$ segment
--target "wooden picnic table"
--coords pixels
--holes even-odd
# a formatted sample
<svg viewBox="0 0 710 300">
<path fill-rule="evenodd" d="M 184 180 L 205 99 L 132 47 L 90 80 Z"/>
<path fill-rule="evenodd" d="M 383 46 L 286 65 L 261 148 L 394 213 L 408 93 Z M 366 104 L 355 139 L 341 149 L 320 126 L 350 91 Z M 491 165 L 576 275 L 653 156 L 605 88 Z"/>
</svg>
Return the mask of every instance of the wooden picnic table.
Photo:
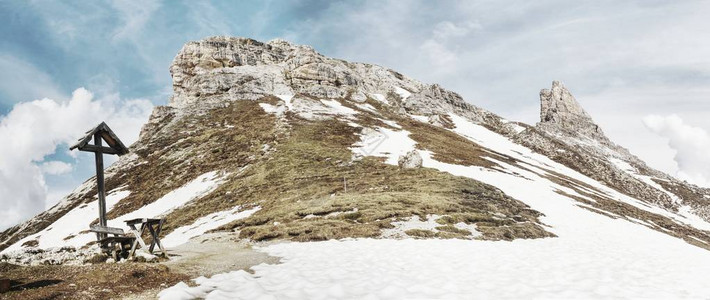
<svg viewBox="0 0 710 300">
<path fill-rule="evenodd" d="M 126 220 L 125 222 L 133 234 L 136 238 L 131 248 L 130 256 L 133 257 L 139 243 L 144 248 L 148 248 L 148 251 L 152 254 L 155 246 L 157 245 L 164 256 L 168 256 L 160 240 L 159 236 L 162 229 L 165 219 L 163 218 L 158 219 L 154 218 L 135 218 L 137 219 Z M 147 228 L 150 233 L 152 238 L 150 246 L 147 246 L 142 236 Z M 140 223 L 140 230 L 135 227 Z"/>
</svg>

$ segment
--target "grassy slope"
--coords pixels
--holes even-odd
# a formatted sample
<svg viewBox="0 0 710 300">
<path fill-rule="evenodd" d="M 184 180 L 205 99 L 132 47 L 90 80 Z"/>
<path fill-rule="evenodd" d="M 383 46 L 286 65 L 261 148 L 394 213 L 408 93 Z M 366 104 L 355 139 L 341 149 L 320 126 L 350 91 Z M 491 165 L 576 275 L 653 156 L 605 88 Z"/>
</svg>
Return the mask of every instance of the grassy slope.
<svg viewBox="0 0 710 300">
<path fill-rule="evenodd" d="M 359 128 L 354 128 L 339 120 L 311 121 L 287 114 L 288 123 L 274 143 L 275 148 L 266 158 L 255 161 L 243 172 L 234 174 L 213 193 L 169 215 L 170 224 L 177 226 L 191 223 L 195 219 L 215 211 L 230 209 L 236 205 L 252 206 L 259 205 L 262 209 L 249 218 L 237 221 L 220 229 L 239 230 L 242 237 L 255 240 L 288 239 L 302 241 L 352 237 L 378 237 L 381 229 L 392 227 L 391 222 L 416 215 L 423 219 L 429 214 L 448 215 L 440 220 L 442 232 L 417 234 L 448 238 L 467 237 L 469 232 L 452 229 L 451 224 L 461 222 L 476 224 L 485 239 L 537 238 L 552 236 L 539 225 L 538 214 L 521 202 L 506 196 L 496 188 L 471 179 L 455 176 L 432 169 L 401 170 L 395 166 L 386 165 L 376 158 L 368 158 L 358 161 L 351 161 L 352 153 L 349 149 L 358 139 Z M 373 117 L 363 114 L 357 122 L 363 125 L 382 124 Z M 477 145 L 459 138 L 463 150 L 476 149 Z M 252 124 L 252 130 L 260 131 L 265 124 Z M 251 102 L 240 102 L 245 107 L 257 104 Z M 250 109 L 249 114 L 265 114 Z M 347 180 L 347 193 L 343 188 Z M 484 162 L 479 156 L 475 161 Z M 467 154 L 472 162 L 471 154 Z"/>
</svg>

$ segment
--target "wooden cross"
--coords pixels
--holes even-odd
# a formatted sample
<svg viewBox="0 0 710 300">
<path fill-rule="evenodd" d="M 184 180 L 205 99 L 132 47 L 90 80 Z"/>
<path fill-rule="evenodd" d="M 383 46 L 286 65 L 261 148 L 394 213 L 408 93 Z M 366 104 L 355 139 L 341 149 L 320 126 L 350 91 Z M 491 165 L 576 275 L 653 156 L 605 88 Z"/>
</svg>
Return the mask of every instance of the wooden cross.
<svg viewBox="0 0 710 300">
<path fill-rule="evenodd" d="M 86 132 L 82 138 L 78 140 L 78 143 L 70 147 L 70 150 L 78 149 L 79 151 L 95 152 L 96 176 L 98 193 L 99 211 L 99 222 L 101 227 L 107 227 L 105 195 L 103 164 L 103 154 L 112 154 L 120 156 L 129 153 L 128 149 L 112 131 L 105 122 Z M 99 240 L 106 237 L 106 233 L 97 233 Z M 101 142 L 105 140 L 109 147 L 104 147 Z M 88 144 L 93 138 L 94 144 Z"/>
</svg>

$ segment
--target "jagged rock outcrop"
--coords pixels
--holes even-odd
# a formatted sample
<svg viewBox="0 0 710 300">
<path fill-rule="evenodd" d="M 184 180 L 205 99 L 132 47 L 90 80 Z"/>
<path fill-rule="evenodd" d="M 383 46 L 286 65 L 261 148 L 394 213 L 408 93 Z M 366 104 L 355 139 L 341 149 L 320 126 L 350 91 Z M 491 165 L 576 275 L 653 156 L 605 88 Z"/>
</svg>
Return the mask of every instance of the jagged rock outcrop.
<svg viewBox="0 0 710 300">
<path fill-rule="evenodd" d="M 500 121 L 500 117 L 465 101 L 457 93 L 449 91 L 436 84 L 424 84 L 385 67 L 362 63 L 356 63 L 325 57 L 309 46 L 297 45 L 279 39 L 264 43 L 246 38 L 224 37 L 210 37 L 203 40 L 187 43 L 176 56 L 170 69 L 173 79 L 173 94 L 168 105 L 178 108 L 188 108 L 199 102 L 201 108 L 238 99 L 255 100 L 267 95 L 287 95 L 331 99 L 346 99 L 360 104 L 369 98 L 379 97 L 389 100 L 398 112 L 428 116 L 438 114 L 456 113 L 476 122 L 496 123 L 494 127 L 505 133 L 513 132 L 513 127 Z"/>
<path fill-rule="evenodd" d="M 566 87 L 558 81 L 553 81 L 551 89 L 543 89 L 540 93 L 540 104 L 541 106 L 539 127 L 543 127 L 549 130 L 558 130 L 567 133 L 581 134 L 598 139 L 607 139 L 598 125 L 594 123 L 590 115 L 585 111 Z"/>
<path fill-rule="evenodd" d="M 288 95 L 301 94 L 319 98 L 346 98 L 361 103 L 372 93 L 386 94 L 396 86 L 415 91 L 421 90 L 424 85 L 383 67 L 373 65 L 352 63 L 326 57 L 318 53 L 311 47 L 291 44 L 282 40 L 274 40 L 266 43 L 244 38 L 220 37 L 211 37 L 204 40 L 186 44 L 175 58 L 170 70 L 173 77 L 174 94 L 170 102 L 171 107 L 184 107 L 195 102 L 221 101 L 233 99 L 256 99 L 265 95 Z"/>
<path fill-rule="evenodd" d="M 677 210 L 682 204 L 666 191 L 660 190 L 655 186 L 641 180 L 642 176 L 648 176 L 674 182 L 678 181 L 667 175 L 652 169 L 626 149 L 610 141 L 599 127 L 566 87 L 560 81 L 553 81 L 551 89 L 543 89 L 540 93 L 540 122 L 534 127 L 515 136 L 514 140 L 586 175 L 608 185 L 623 193 L 666 208 L 673 211 Z M 620 163 L 627 164 L 634 169 L 638 176 L 632 176 L 629 171 L 620 168 Z M 689 202 L 683 204 L 696 207 L 700 210 L 703 205 L 695 205 Z M 710 220 L 710 216 L 701 211 L 700 215 Z"/>
</svg>

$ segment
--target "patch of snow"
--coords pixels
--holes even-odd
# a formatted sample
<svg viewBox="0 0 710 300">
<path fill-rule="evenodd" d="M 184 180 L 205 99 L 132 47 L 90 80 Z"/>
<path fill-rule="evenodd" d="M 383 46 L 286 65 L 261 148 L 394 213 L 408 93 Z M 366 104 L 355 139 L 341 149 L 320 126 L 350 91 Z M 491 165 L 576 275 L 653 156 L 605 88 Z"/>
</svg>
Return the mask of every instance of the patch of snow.
<svg viewBox="0 0 710 300">
<path fill-rule="evenodd" d="M 354 105 L 363 110 L 372 112 L 378 114 L 380 114 L 379 113 L 376 108 L 369 104 L 365 103 L 366 104 L 355 103 Z"/>
<path fill-rule="evenodd" d="M 381 119 L 379 120 L 386 124 L 390 126 L 398 129 L 402 129 L 402 128 L 399 124 L 395 122 L 390 120 Z"/>
<path fill-rule="evenodd" d="M 351 149 L 355 155 L 385 157 L 387 158 L 386 163 L 388 164 L 397 165 L 399 156 L 404 155 L 415 148 L 416 142 L 409 137 L 409 132 L 405 130 L 393 130 L 379 127 L 375 129 L 365 128 L 361 134 L 361 141 L 353 145 Z"/>
<path fill-rule="evenodd" d="M 429 118 L 427 116 L 415 115 L 408 115 L 412 118 L 418 121 L 429 124 Z"/>
<path fill-rule="evenodd" d="M 435 221 L 441 217 L 437 215 L 427 215 L 426 220 L 424 221 L 420 220 L 419 216 L 415 215 L 405 220 L 390 223 L 396 227 L 382 230 L 382 237 L 389 238 L 405 238 L 409 236 L 405 232 L 409 230 L 416 229 L 427 230 L 437 232 L 436 226 L 443 226 Z"/>
<path fill-rule="evenodd" d="M 692 212 L 692 207 L 685 205 L 678 207 L 678 214 L 685 218 L 678 220 L 691 226 L 703 230 L 710 231 L 710 224 L 702 218 Z"/>
<path fill-rule="evenodd" d="M 222 184 L 228 173 L 217 171 L 212 171 L 201 175 L 182 186 L 168 193 L 155 201 L 129 213 L 108 221 L 108 226 L 121 228 L 125 226 L 125 220 L 140 218 L 153 218 L 163 216 L 191 201 L 202 197 L 213 191 Z"/>
<path fill-rule="evenodd" d="M 462 222 L 460 222 L 453 225 L 455 228 L 463 230 L 466 230 L 470 232 L 475 236 L 479 236 L 481 234 L 480 233 L 477 229 L 477 228 L 476 224 L 469 224 Z"/>
<path fill-rule="evenodd" d="M 277 115 L 281 115 L 286 111 L 287 107 L 288 106 L 278 105 L 273 105 L 266 103 L 259 103 L 259 105 L 265 112 L 270 113 Z"/>
<path fill-rule="evenodd" d="M 625 217 L 632 221 L 637 223 L 653 227 L 653 224 L 646 222 L 648 221 L 637 219 L 638 218 L 628 217 L 629 216 Z"/>
<path fill-rule="evenodd" d="M 408 218 L 402 221 L 392 222 L 391 224 L 396 227 L 382 230 L 381 236 L 384 238 L 405 238 L 409 237 L 406 233 L 406 231 L 414 229 L 427 230 L 431 231 L 435 233 L 440 231 L 435 227 L 445 226 L 435 222 L 443 216 L 432 214 L 426 215 L 426 220 L 420 220 L 419 216 L 415 215 Z M 467 230 L 471 232 L 471 238 L 475 237 L 480 235 L 475 224 L 467 224 L 463 222 L 460 222 L 453 225 L 457 229 Z"/>
<path fill-rule="evenodd" d="M 101 252 L 97 244 L 89 247 L 80 249 L 71 246 L 57 247 L 52 247 L 44 249 L 34 248 L 24 248 L 3 253 L 0 257 L 0 262 L 3 262 L 20 265 L 36 266 L 41 265 L 83 265 L 84 261 Z"/>
<path fill-rule="evenodd" d="M 278 94 L 280 95 L 275 95 L 275 96 L 284 101 L 286 106 L 289 110 L 292 109 L 292 103 L 291 101 L 294 96 L 293 94 Z"/>
<path fill-rule="evenodd" d="M 216 212 L 200 218 L 190 225 L 180 227 L 176 229 L 161 240 L 165 247 L 174 247 L 186 243 L 192 238 L 203 234 L 208 231 L 230 223 L 237 220 L 247 218 L 262 208 L 258 206 L 247 210 L 242 210 L 243 206 L 237 206 L 229 210 Z"/>
<path fill-rule="evenodd" d="M 662 192 L 667 194 L 671 199 L 673 202 L 678 204 L 682 203 L 682 201 L 678 196 L 671 192 L 667 190 L 662 186 L 656 182 L 654 181 L 652 177 L 638 174 L 634 171 L 627 171 L 628 174 L 645 183 Z"/>
<path fill-rule="evenodd" d="M 518 134 L 526 130 L 526 128 L 515 123 L 511 123 L 512 126 L 514 131 Z"/>
<path fill-rule="evenodd" d="M 636 173 L 637 172 L 636 168 L 635 168 L 628 163 L 620 159 L 614 157 L 610 157 L 608 160 L 618 168 L 626 172 Z"/>
<path fill-rule="evenodd" d="M 39 248 L 44 248 L 70 246 L 78 248 L 90 242 L 95 240 L 95 234 L 88 231 L 90 223 L 98 217 L 98 200 L 89 203 L 83 204 L 70 211 L 39 233 L 24 238 L 3 251 L 10 251 L 19 249 L 24 242 L 37 239 Z M 107 226 L 121 228 L 127 231 L 124 220 L 146 217 L 150 218 L 162 216 L 192 200 L 202 197 L 217 188 L 228 174 L 222 174 L 221 172 L 213 171 L 201 175 L 183 186 L 172 191 L 155 201 L 134 211 L 111 220 L 107 220 Z M 109 212 L 121 200 L 127 197 L 131 193 L 119 188 L 108 193 L 106 197 L 106 207 Z"/>
<path fill-rule="evenodd" d="M 372 94 L 372 97 L 376 100 L 383 103 L 388 104 L 388 103 L 385 96 L 384 95 L 375 93 L 376 94 Z"/>
<path fill-rule="evenodd" d="M 280 264 L 262 264 L 252 267 L 253 274 L 242 270 L 194 279 L 195 287 L 180 283 L 159 293 L 160 299 L 447 299 L 518 299 L 639 298 L 669 299 L 682 298 L 706 298 L 710 291 L 705 275 L 710 273 L 710 255 L 706 250 L 689 246 L 681 241 L 624 221 L 628 227 L 643 228 L 643 232 L 653 235 L 652 241 L 662 243 L 624 248 L 629 244 L 647 242 L 648 234 L 624 240 L 623 245 L 591 244 L 578 245 L 562 239 L 541 239 L 500 242 L 461 240 L 414 240 L 363 239 L 301 243 L 281 243 L 259 249 L 272 256 L 283 257 Z"/>
<path fill-rule="evenodd" d="M 394 87 L 394 91 L 402 98 L 402 101 L 405 101 L 410 95 L 411 97 L 411 92 L 400 87 Z"/>
<path fill-rule="evenodd" d="M 44 249 L 48 248 L 69 246 L 78 248 L 95 239 L 95 234 L 84 233 L 84 234 L 79 233 L 89 229 L 89 224 L 99 216 L 98 199 L 89 203 L 81 204 L 68 212 L 42 231 L 24 238 L 2 251 L 3 253 L 21 249 L 23 243 L 34 240 L 38 241 L 37 247 Z M 121 200 L 130 195 L 130 191 L 119 188 L 106 193 L 106 208 L 108 212 Z"/>
<path fill-rule="evenodd" d="M 352 116 L 356 115 L 358 112 L 348 107 L 344 106 L 336 100 L 314 100 L 307 98 L 297 98 L 290 101 L 289 110 L 303 118 L 311 120 L 321 120 L 330 119 L 336 116 L 340 116 L 352 119 Z"/>
<path fill-rule="evenodd" d="M 137 257 L 142 257 L 147 262 L 156 262 L 159 260 L 157 256 L 147 252 L 146 249 L 141 249 L 143 248 L 136 250 L 135 255 Z"/>
<path fill-rule="evenodd" d="M 704 244 L 708 244 L 706 241 L 699 239 L 693 236 L 688 236 L 691 238 L 699 242 Z"/>
<path fill-rule="evenodd" d="M 320 100 L 321 102 L 327 106 L 332 109 L 332 113 L 338 115 L 351 116 L 357 114 L 357 111 L 354 110 L 348 107 L 342 105 L 339 101 L 335 100 Z"/>
</svg>

